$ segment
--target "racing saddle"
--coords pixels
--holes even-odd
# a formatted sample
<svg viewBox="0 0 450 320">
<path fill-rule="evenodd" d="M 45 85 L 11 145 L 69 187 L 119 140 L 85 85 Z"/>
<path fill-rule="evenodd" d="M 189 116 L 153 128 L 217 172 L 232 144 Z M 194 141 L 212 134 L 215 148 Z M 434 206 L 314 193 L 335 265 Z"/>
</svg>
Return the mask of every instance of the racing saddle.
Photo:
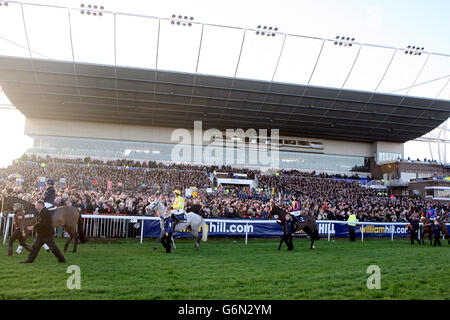
<svg viewBox="0 0 450 320">
<path fill-rule="evenodd" d="M 302 216 L 300 211 L 293 211 L 295 212 L 290 212 L 289 215 L 292 216 L 293 219 L 296 224 L 303 223 L 304 221 L 304 217 Z"/>
<path fill-rule="evenodd" d="M 184 210 L 182 209 L 179 209 L 175 210 L 171 210 L 171 214 L 173 219 L 175 223 L 186 222 L 187 222 L 187 218 Z"/>
</svg>

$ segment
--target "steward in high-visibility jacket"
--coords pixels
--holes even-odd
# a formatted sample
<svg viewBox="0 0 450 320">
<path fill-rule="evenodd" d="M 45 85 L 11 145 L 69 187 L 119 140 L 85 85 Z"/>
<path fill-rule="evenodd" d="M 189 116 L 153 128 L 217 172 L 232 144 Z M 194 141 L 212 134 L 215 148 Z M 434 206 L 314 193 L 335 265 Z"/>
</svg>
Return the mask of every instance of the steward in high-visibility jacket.
<svg viewBox="0 0 450 320">
<path fill-rule="evenodd" d="M 358 221 L 355 214 L 353 213 L 351 213 L 347 221 L 348 221 L 348 225 L 349 231 L 350 241 L 355 241 L 355 236 L 356 222 Z"/>
<path fill-rule="evenodd" d="M 356 226 L 356 225 L 357 224 L 352 222 L 356 222 L 358 221 L 355 214 L 353 213 L 352 212 L 349 216 L 349 217 L 347 221 L 348 221 L 348 225 L 353 226 L 353 227 Z"/>
</svg>

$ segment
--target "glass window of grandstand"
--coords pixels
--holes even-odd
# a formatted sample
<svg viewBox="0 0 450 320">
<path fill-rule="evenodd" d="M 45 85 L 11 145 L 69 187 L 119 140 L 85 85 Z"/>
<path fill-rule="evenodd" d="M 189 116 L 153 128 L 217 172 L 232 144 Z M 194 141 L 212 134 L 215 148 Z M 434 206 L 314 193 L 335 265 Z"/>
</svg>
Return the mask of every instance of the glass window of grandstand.
<svg viewBox="0 0 450 320">
<path fill-rule="evenodd" d="M 450 199 L 450 189 L 434 189 L 434 198 L 445 199 Z"/>
<path fill-rule="evenodd" d="M 385 162 L 394 161 L 400 159 L 401 159 L 402 155 L 400 153 L 384 152 L 379 152 L 378 155 L 378 163 Z"/>
<path fill-rule="evenodd" d="M 323 148 L 323 146 L 322 142 L 314 142 L 314 141 L 310 143 L 310 145 L 312 148 L 316 148 L 319 149 Z"/>
<path fill-rule="evenodd" d="M 310 146 L 310 142 L 309 141 L 299 140 L 298 142 L 300 146 L 304 147 L 308 147 Z"/>
<path fill-rule="evenodd" d="M 297 144 L 297 140 L 291 139 L 293 140 L 289 139 L 284 139 L 284 144 L 287 145 L 295 145 Z"/>
</svg>

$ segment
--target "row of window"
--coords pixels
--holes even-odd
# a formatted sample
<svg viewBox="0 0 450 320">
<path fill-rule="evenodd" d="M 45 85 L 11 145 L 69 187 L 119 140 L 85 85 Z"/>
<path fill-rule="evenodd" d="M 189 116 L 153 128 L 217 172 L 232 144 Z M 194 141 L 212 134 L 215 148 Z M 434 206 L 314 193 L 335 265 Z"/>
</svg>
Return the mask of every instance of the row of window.
<svg viewBox="0 0 450 320">
<path fill-rule="evenodd" d="M 296 146 L 321 149 L 323 146 L 322 142 L 302 140 L 296 139 L 282 139 L 282 138 L 278 141 L 280 146 Z M 270 138 L 244 137 L 244 139 L 237 137 L 229 137 L 223 134 L 222 140 L 218 139 L 214 136 L 212 137 L 212 141 L 226 141 L 241 142 L 242 140 L 246 143 L 255 143 L 270 144 L 271 140 Z"/>
<path fill-rule="evenodd" d="M 378 158 L 376 162 L 379 163 L 381 162 L 394 161 L 402 158 L 402 154 L 401 153 L 387 152 L 378 152 Z"/>
</svg>

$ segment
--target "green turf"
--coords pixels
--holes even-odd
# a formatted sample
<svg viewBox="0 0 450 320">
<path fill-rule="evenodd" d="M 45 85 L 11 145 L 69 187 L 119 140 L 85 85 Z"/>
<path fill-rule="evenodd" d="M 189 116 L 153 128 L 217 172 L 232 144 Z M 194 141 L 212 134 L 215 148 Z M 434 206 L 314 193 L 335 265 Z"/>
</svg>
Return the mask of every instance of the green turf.
<svg viewBox="0 0 450 320">
<path fill-rule="evenodd" d="M 278 239 L 250 239 L 247 247 L 241 238 L 235 243 L 230 239 L 209 239 L 207 243 L 201 243 L 201 252 L 195 252 L 192 239 L 177 240 L 177 250 L 167 255 L 161 247 L 157 252 L 153 252 L 154 239 L 148 239 L 141 244 L 136 240 L 92 240 L 80 246 L 78 253 L 66 252 L 67 264 L 57 264 L 55 256 L 42 250 L 34 264 L 17 264 L 26 258 L 27 253 L 6 257 L 6 245 L 0 245 L 0 299 L 7 299 L 446 299 L 450 299 L 450 246 L 445 243 L 443 247 L 411 246 L 408 240 L 367 239 L 364 243 L 359 241 L 352 243 L 343 239 L 330 242 L 323 239 L 318 242 L 315 250 L 309 250 L 309 241 L 305 239 L 295 239 L 295 251 L 287 252 L 285 247 L 280 251 L 276 250 Z M 381 290 L 369 290 L 366 286 L 368 266 L 374 264 L 381 268 Z M 67 279 L 70 275 L 65 272 L 69 265 L 78 265 L 81 270 L 81 290 L 69 290 L 66 286 Z M 57 244 L 62 249 L 62 242 L 58 240 Z"/>
</svg>

